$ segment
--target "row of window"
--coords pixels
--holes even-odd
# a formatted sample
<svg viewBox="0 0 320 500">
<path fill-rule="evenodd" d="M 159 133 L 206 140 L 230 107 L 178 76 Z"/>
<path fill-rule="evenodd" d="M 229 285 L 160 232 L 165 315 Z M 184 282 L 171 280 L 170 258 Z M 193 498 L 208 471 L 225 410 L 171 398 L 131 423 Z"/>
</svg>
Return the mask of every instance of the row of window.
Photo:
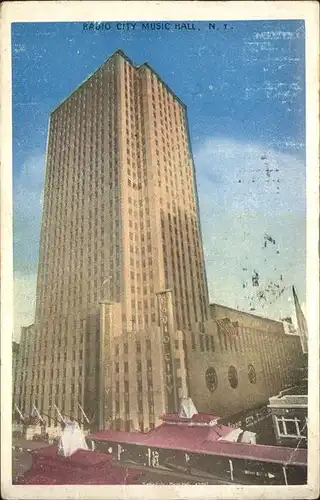
<svg viewBox="0 0 320 500">
<path fill-rule="evenodd" d="M 202 288 L 203 284 L 202 259 L 194 259 L 194 253 L 198 251 L 199 242 L 195 233 L 190 241 L 189 232 L 186 240 L 178 231 L 179 226 L 182 227 L 182 220 L 180 212 L 178 218 L 173 217 L 172 220 L 177 222 L 175 229 L 176 236 L 174 241 L 173 234 L 164 231 L 165 223 L 162 219 L 162 227 L 163 249 L 166 286 L 174 288 L 174 300 L 178 323 L 178 328 L 191 323 L 190 312 L 189 310 L 191 303 L 193 304 L 194 314 L 193 320 L 197 321 L 198 317 L 198 313 L 197 308 L 200 308 L 200 316 L 204 319 L 205 311 Z M 190 298 L 184 300 L 185 295 L 188 288 L 181 282 L 185 281 L 187 269 L 190 274 L 191 292 L 192 302 Z M 204 351 L 204 339 L 201 339 L 201 346 Z M 198 294 L 199 300 L 196 300 L 196 291 L 198 288 Z M 178 248 L 185 249 L 183 252 Z M 188 230 L 192 231 L 190 225 Z M 171 283 L 171 276 L 174 277 Z M 171 222 L 171 219 L 169 219 L 169 226 Z M 171 256 L 169 252 L 171 247 Z M 181 310 L 181 319 L 180 316 L 180 308 Z"/>
<path fill-rule="evenodd" d="M 151 87 L 153 94 L 157 93 L 158 98 L 164 103 L 174 105 L 174 110 L 177 115 L 181 113 L 179 104 L 176 101 L 175 97 L 163 83 L 156 74 L 152 72 L 149 69 L 144 71 L 141 78 L 139 79 L 140 75 L 139 72 L 135 75 L 139 78 L 136 80 L 134 79 L 135 73 L 135 69 L 127 62 L 124 63 L 125 79 L 125 88 L 128 89 L 128 88 L 133 89 L 133 84 L 136 83 L 135 87 L 141 89 L 144 76 L 151 72 Z"/>
<path fill-rule="evenodd" d="M 147 351 L 151 351 L 151 341 L 150 339 L 146 339 L 145 342 L 145 346 Z M 141 353 L 141 343 L 140 341 L 136 341 L 136 351 L 137 353 Z M 123 350 L 124 354 L 128 354 L 128 343 L 124 343 L 123 346 Z M 118 356 L 119 354 L 119 348 L 120 348 L 119 344 L 116 344 L 115 349 L 115 355 Z M 127 318 L 121 318 L 124 320 Z"/>
<path fill-rule="evenodd" d="M 214 367 L 209 367 L 205 373 L 205 381 L 206 385 L 210 392 L 214 392 L 218 386 L 218 376 L 216 371 Z M 232 364 L 228 370 L 228 380 L 231 388 L 236 389 L 238 385 L 238 374 L 236 369 Z M 256 375 L 255 369 L 251 363 L 248 367 L 247 375 L 250 383 L 255 384 L 257 380 Z"/>
</svg>

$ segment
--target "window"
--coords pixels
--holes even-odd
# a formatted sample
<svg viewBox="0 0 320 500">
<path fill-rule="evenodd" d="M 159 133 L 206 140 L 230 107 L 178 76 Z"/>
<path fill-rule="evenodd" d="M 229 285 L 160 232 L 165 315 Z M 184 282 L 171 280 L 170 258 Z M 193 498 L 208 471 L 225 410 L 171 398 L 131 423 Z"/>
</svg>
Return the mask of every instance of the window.
<svg viewBox="0 0 320 500">
<path fill-rule="evenodd" d="M 206 371 L 205 375 L 205 379 L 206 385 L 210 392 L 214 392 L 218 385 L 218 379 L 216 371 L 213 367 L 209 367 Z"/>
<path fill-rule="evenodd" d="M 211 344 L 211 351 L 214 352 L 215 350 L 214 338 L 211 334 L 210 336 Z"/>
<path fill-rule="evenodd" d="M 235 367 L 231 365 L 229 368 L 228 373 L 228 377 L 230 385 L 234 390 L 238 385 L 238 375 Z"/>
<path fill-rule="evenodd" d="M 203 353 L 204 351 L 204 336 L 202 335 L 199 336 L 200 344 L 200 348 Z"/>
<path fill-rule="evenodd" d="M 295 437 L 306 438 L 307 432 L 306 428 L 307 426 L 307 419 L 304 424 L 296 417 L 294 418 L 276 417 L 276 423 L 278 430 L 279 436 L 290 437 Z"/>
<path fill-rule="evenodd" d="M 256 382 L 256 373 L 254 368 L 252 364 L 250 364 L 248 368 L 248 377 L 251 384 L 255 384 Z"/>
<path fill-rule="evenodd" d="M 298 430 L 295 424 L 296 424 L 295 421 L 287 420 L 285 423 L 286 427 L 286 431 L 288 435 L 298 435 Z"/>
<path fill-rule="evenodd" d="M 209 351 L 209 336 L 207 335 L 203 336 L 205 337 L 205 340 L 206 350 Z"/>
</svg>

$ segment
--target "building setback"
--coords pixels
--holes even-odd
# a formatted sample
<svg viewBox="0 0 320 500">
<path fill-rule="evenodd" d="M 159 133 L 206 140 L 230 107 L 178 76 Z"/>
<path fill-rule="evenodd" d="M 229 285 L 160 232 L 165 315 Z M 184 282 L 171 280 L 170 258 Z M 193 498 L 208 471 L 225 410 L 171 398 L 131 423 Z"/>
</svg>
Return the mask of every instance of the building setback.
<svg viewBox="0 0 320 500">
<path fill-rule="evenodd" d="M 281 393 L 269 399 L 269 407 L 271 410 L 275 436 L 277 444 L 299 448 L 307 447 L 308 433 L 308 393 L 307 380 L 304 380 L 300 385 L 280 392 Z"/>
<path fill-rule="evenodd" d="M 16 353 L 14 357 L 16 357 L 14 364 L 15 364 L 13 374 L 13 399 L 15 404 L 19 409 L 28 413 L 31 411 L 30 394 L 33 381 L 34 371 L 34 367 L 36 364 L 36 360 L 34 356 L 35 338 L 35 332 L 34 325 L 29 325 L 31 326 L 21 328 L 21 333 L 19 345 L 15 349 Z M 16 419 L 19 416 L 15 407 L 13 411 Z"/>
<path fill-rule="evenodd" d="M 32 346 L 24 389 L 16 395 L 24 411 L 28 413 L 33 404 L 48 417 L 48 425 L 54 425 L 55 404 L 65 415 L 79 417 L 79 402 L 92 422 L 91 427 L 146 430 L 154 427 L 163 413 L 177 411 L 180 398 L 190 395 L 197 403 L 199 411 L 208 411 L 208 400 L 200 382 L 197 388 L 198 367 L 209 369 L 218 352 L 226 367 L 231 353 L 222 347 L 213 357 L 214 336 L 218 334 L 219 326 L 209 305 L 194 166 L 189 136 L 186 107 L 147 63 L 136 67 L 123 52 L 117 51 L 51 113 L 48 137 L 35 323 L 32 327 Z M 268 352 L 274 347 L 267 332 L 251 346 L 257 355 L 263 341 Z M 237 412 L 242 408 L 243 392 L 238 394 L 229 384 L 233 392 L 229 399 Z M 262 392 L 266 401 L 272 393 L 272 384 Z M 210 385 L 215 376 L 213 370 L 203 378 Z M 280 378 L 275 393 L 285 385 L 284 378 Z M 294 356 L 300 356 L 293 339 Z M 261 368 L 261 377 L 271 372 Z M 244 359 L 240 348 L 236 359 Z"/>
</svg>

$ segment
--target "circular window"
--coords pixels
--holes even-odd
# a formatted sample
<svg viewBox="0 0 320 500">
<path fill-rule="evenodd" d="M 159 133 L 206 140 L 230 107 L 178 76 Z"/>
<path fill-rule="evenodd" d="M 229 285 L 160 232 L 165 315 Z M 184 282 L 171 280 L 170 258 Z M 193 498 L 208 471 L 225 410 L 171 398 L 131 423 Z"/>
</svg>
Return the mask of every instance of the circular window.
<svg viewBox="0 0 320 500">
<path fill-rule="evenodd" d="M 238 377 L 237 372 L 235 367 L 231 365 L 229 368 L 228 373 L 228 377 L 230 385 L 234 390 L 238 385 Z"/>
<path fill-rule="evenodd" d="M 205 375 L 205 379 L 207 388 L 212 392 L 217 388 L 218 383 L 218 379 L 216 371 L 213 367 L 211 367 L 207 369 Z"/>
<path fill-rule="evenodd" d="M 254 368 L 252 364 L 250 364 L 248 368 L 248 377 L 251 384 L 255 384 L 256 382 L 256 373 Z"/>
</svg>

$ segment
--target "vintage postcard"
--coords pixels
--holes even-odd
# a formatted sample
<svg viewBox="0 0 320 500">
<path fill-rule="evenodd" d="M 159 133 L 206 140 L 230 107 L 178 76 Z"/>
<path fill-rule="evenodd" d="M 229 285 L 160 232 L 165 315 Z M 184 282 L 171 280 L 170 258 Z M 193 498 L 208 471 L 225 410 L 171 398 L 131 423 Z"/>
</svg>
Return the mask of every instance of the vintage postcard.
<svg viewBox="0 0 320 500">
<path fill-rule="evenodd" d="M 5 2 L 2 7 L 1 123 L 2 155 L 1 188 L 2 496 L 8 498 L 315 498 L 319 495 L 319 265 L 318 261 L 319 181 L 319 31 L 318 2 Z"/>
</svg>

